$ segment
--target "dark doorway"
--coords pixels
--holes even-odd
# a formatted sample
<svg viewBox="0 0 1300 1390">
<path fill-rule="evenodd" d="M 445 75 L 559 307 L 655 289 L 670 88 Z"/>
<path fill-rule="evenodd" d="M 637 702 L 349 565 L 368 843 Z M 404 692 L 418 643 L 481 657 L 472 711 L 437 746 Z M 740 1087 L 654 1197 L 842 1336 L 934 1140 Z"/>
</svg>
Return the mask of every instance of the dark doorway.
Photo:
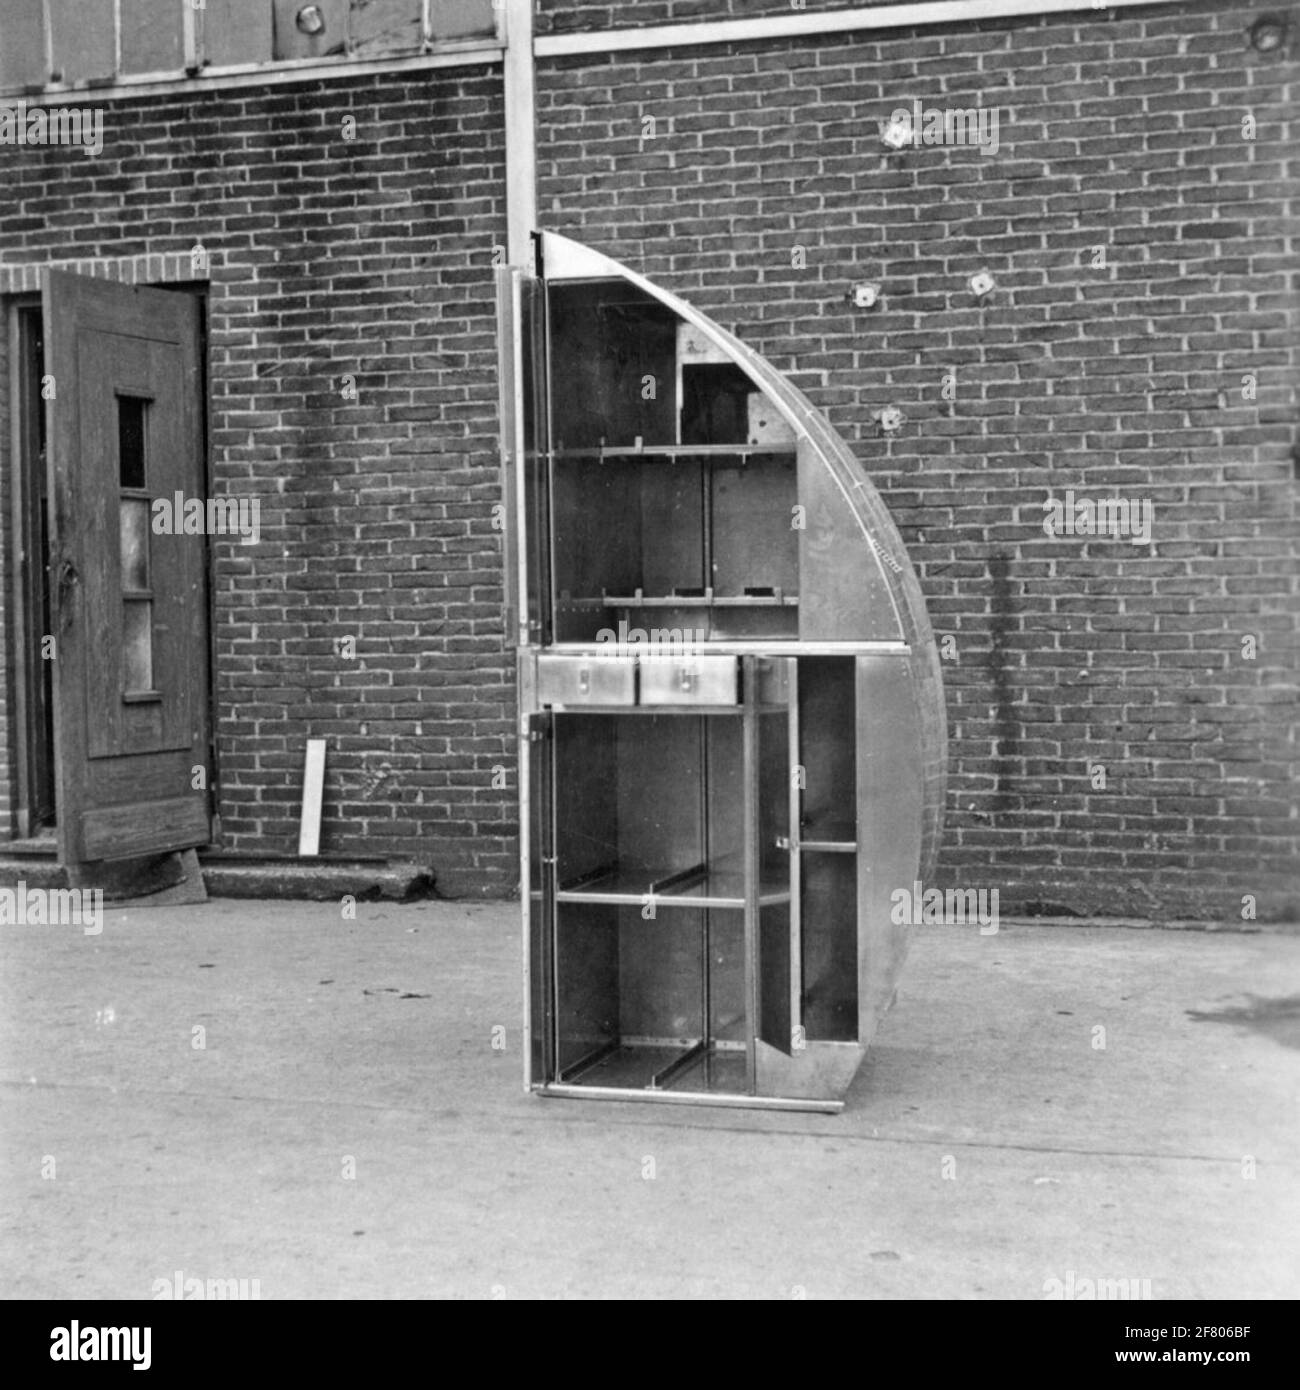
<svg viewBox="0 0 1300 1390">
<path fill-rule="evenodd" d="M 51 836 L 56 822 L 54 759 L 53 672 L 48 639 L 52 631 L 50 608 L 46 421 L 42 401 L 44 366 L 43 317 L 38 303 L 19 304 L 15 317 L 16 369 L 15 373 L 16 465 L 14 472 L 15 634 L 18 765 L 17 832 L 21 839 Z"/>
</svg>

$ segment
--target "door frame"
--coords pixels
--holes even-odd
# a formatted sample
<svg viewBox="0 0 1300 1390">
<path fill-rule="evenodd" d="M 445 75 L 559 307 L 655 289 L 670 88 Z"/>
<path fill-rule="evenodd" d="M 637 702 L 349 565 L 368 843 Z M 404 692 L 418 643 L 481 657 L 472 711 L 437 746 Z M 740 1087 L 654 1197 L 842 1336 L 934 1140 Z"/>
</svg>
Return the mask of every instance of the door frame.
<svg viewBox="0 0 1300 1390">
<path fill-rule="evenodd" d="M 38 567 L 19 563 L 19 557 L 29 553 L 33 524 L 34 472 L 39 466 L 39 425 L 32 407 L 30 350 L 33 314 L 39 320 L 44 306 L 40 292 L 0 296 L 9 350 L 9 374 L 4 383 L 9 411 L 9 509 L 8 528 L 12 573 L 7 592 L 9 631 L 12 635 L 14 735 L 9 751 L 14 793 L 12 824 L 0 829 L 5 839 L 26 840 L 34 834 L 32 800 L 43 736 L 32 723 L 45 702 L 40 670 L 34 666 L 30 643 L 39 593 L 29 579 Z M 206 706 L 208 735 L 208 793 L 212 843 L 220 837 L 218 741 L 216 727 L 216 599 L 211 538 L 204 535 L 201 565 L 209 655 L 206 688 L 195 695 Z M 213 477 L 211 431 L 212 408 L 209 363 L 209 281 L 139 282 L 149 288 L 186 294 L 196 302 L 199 322 L 198 354 L 200 378 L 197 406 L 204 495 L 210 497 Z M 58 737 L 56 718 L 47 755 L 56 826 L 59 813 L 54 741 Z M 48 565 L 42 564 L 38 570 L 44 583 Z"/>
<path fill-rule="evenodd" d="M 12 691 L 15 735 L 13 740 L 14 834 L 21 840 L 35 835 L 37 828 L 33 821 L 37 785 L 43 780 L 49 784 L 51 803 L 57 817 L 57 780 L 54 769 L 53 727 L 43 728 L 47 695 L 44 673 L 35 663 L 28 643 L 33 639 L 47 579 L 47 566 L 33 559 L 40 540 L 36 503 L 35 471 L 40 467 L 39 448 L 40 415 L 39 380 L 32 379 L 39 366 L 33 360 L 41 314 L 40 294 L 25 294 L 8 298 L 6 308 L 9 355 L 8 401 L 10 420 L 9 534 L 11 565 L 8 622 L 14 659 Z M 33 407 L 33 391 L 39 397 Z"/>
</svg>

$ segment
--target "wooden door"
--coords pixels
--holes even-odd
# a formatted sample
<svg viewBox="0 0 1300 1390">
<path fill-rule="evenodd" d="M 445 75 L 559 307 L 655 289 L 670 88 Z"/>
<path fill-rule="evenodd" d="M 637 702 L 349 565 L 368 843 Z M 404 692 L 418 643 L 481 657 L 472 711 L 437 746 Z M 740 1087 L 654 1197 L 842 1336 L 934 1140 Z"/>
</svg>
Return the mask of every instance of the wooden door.
<svg viewBox="0 0 1300 1390">
<path fill-rule="evenodd" d="M 60 859 L 66 864 L 122 859 L 203 845 L 209 841 L 209 656 L 206 581 L 206 535 L 177 524 L 175 498 L 206 499 L 198 302 L 187 295 L 50 271 L 43 290 L 44 305 L 54 680 L 55 755 Z M 158 499 L 169 502 L 168 514 L 152 505 Z"/>
</svg>

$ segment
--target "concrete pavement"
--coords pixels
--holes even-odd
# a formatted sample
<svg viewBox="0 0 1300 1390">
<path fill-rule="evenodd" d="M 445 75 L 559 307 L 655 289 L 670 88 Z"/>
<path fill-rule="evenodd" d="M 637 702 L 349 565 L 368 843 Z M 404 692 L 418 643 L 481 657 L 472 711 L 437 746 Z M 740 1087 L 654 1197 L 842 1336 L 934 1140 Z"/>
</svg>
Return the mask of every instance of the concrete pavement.
<svg viewBox="0 0 1300 1390">
<path fill-rule="evenodd" d="M 535 1099 L 520 1088 L 520 941 L 514 904 L 361 903 L 352 922 L 327 903 L 214 900 L 202 906 L 109 912 L 98 937 L 74 927 L 7 926 L 0 930 L 0 1290 L 6 1297 L 151 1297 L 159 1279 L 256 1279 L 260 1298 L 679 1296 L 1042 1299 L 1053 1281 L 1122 1280 L 1154 1297 L 1296 1298 L 1300 1283 L 1300 936 L 1003 924 L 995 937 L 964 927 L 919 927 L 897 1002 L 839 1117 Z"/>
</svg>

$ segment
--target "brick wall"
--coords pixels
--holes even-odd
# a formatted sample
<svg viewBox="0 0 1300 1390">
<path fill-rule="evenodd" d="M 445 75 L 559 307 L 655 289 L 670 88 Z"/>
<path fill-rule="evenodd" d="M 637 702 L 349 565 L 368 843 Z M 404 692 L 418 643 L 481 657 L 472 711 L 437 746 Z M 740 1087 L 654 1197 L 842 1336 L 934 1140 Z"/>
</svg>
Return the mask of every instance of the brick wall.
<svg viewBox="0 0 1300 1390">
<path fill-rule="evenodd" d="M 850 440 L 902 524 L 945 649 L 953 764 L 944 881 L 1001 888 L 1004 907 L 1239 918 L 1243 894 L 1256 895 L 1261 917 L 1295 910 L 1296 426 L 1293 97 L 1296 63 L 1248 51 L 1241 17 L 1217 3 L 554 61 L 540 71 L 541 223 L 599 247 L 691 299 L 789 371 Z M 499 539 L 489 528 L 497 481 L 491 246 L 505 240 L 499 71 L 476 69 L 109 104 L 105 153 L 5 148 L 0 253 L 3 262 L 208 249 L 215 489 L 262 500 L 262 543 L 217 550 L 218 723 L 225 846 L 293 852 L 305 738 L 330 738 L 324 849 L 428 863 L 446 892 L 500 892 L 515 883 L 511 670 L 501 641 Z M 1069 490 L 1152 502 L 1155 545 L 1043 535 L 1043 498 Z M 878 122 L 913 102 L 999 110 L 998 153 L 941 145 L 888 152 Z M 615 20 L 674 21 L 738 10 L 721 4 L 620 6 Z M 539 22 L 603 23 L 607 7 L 548 6 Z M 857 312 L 844 297 L 857 279 L 881 281 L 882 305 Z M 882 437 L 872 413 L 895 403 L 907 417 L 900 433 Z M 965 281 L 986 268 L 998 287 L 978 302 Z"/>
<path fill-rule="evenodd" d="M 1297 267 L 1289 235 L 1300 185 L 1293 100 L 1298 63 L 1250 51 L 1237 7 L 1218 3 L 548 61 L 539 74 L 541 220 L 626 262 L 697 304 L 789 372 L 850 440 L 903 528 L 941 638 L 945 638 L 952 763 L 944 882 L 1000 888 L 1004 908 L 1239 919 L 1248 894 L 1262 917 L 1300 909 L 1294 781 L 1298 598 L 1296 552 Z M 998 107 L 998 152 L 931 144 L 893 154 L 881 144 L 880 122 L 917 98 L 927 107 Z M 1154 545 L 1043 534 L 1044 498 L 1065 493 L 1151 502 Z M 863 278 L 883 283 L 881 307 L 854 311 L 844 297 Z M 902 431 L 884 438 L 871 415 L 892 403 L 906 414 Z M 966 280 L 987 268 L 998 288 L 977 301 Z"/>
<path fill-rule="evenodd" d="M 507 891 L 515 884 L 512 665 L 502 645 L 500 538 L 490 527 L 498 480 L 492 248 L 505 240 L 500 70 L 470 69 L 213 94 L 189 100 L 160 96 L 107 103 L 105 152 L 97 159 L 69 149 L 4 148 L 0 256 L 5 262 L 170 252 L 202 244 L 210 260 L 211 451 L 215 491 L 260 500 L 262 536 L 257 546 L 215 541 L 217 691 L 223 845 L 234 850 L 296 852 L 305 738 L 329 739 L 324 852 L 394 856 L 433 866 L 446 893 Z M 505 766 L 510 785 L 493 787 L 494 769 Z"/>
</svg>

